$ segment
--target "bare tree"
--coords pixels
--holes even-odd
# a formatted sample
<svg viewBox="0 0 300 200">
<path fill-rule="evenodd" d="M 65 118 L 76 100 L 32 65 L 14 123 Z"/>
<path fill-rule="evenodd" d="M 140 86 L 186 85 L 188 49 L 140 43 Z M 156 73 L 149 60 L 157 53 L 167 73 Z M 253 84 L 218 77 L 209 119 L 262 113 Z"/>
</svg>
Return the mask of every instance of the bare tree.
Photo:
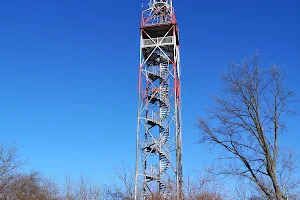
<svg viewBox="0 0 300 200">
<path fill-rule="evenodd" d="M 207 142 L 219 146 L 223 148 L 219 161 L 224 168 L 220 173 L 250 180 L 259 188 L 268 199 L 275 199 L 280 200 L 284 199 L 288 196 L 287 189 L 295 187 L 291 185 L 287 186 L 287 182 L 282 180 L 281 174 L 290 174 L 293 170 L 292 163 L 293 157 L 288 158 L 290 165 L 286 166 L 278 161 L 286 159 L 282 157 L 279 139 L 285 127 L 284 114 L 290 114 L 292 110 L 288 108 L 292 102 L 293 91 L 285 88 L 285 74 L 283 70 L 274 65 L 265 70 L 260 67 L 260 59 L 257 52 L 248 59 L 244 59 L 240 64 L 231 61 L 230 67 L 222 76 L 225 96 L 221 97 L 212 97 L 216 107 L 208 110 L 209 118 L 204 118 L 200 117 L 198 121 L 198 127 L 201 131 L 201 137 L 200 142 Z"/>
<path fill-rule="evenodd" d="M 38 173 L 37 172 L 33 172 L 29 174 L 15 174 L 13 179 L 10 185 L 10 193 L 9 191 L 10 199 L 25 200 L 29 199 L 36 200 L 43 199 L 48 200 L 46 197 L 40 184 L 40 180 L 41 180 Z"/>
<path fill-rule="evenodd" d="M 16 146 L 5 146 L 4 144 L 0 144 L 0 199 L 7 200 L 25 200 L 29 199 L 34 200 L 36 199 L 41 200 L 59 200 L 59 190 L 57 184 L 41 177 L 39 172 L 32 172 L 28 174 L 20 172 L 21 168 L 25 163 L 18 156 L 18 151 Z"/>
<path fill-rule="evenodd" d="M 10 189 L 10 186 L 15 174 L 16 174 L 17 170 L 21 168 L 25 163 L 18 158 L 18 154 L 16 146 L 10 146 L 6 147 L 2 142 L 0 145 L 0 199 L 6 198 Z"/>
<path fill-rule="evenodd" d="M 111 199 L 122 199 L 129 200 L 134 199 L 133 191 L 134 187 L 134 172 L 130 166 L 126 165 L 124 161 L 122 161 L 122 165 L 116 169 L 116 171 L 114 179 L 110 184 L 106 185 L 106 193 L 110 198 Z"/>
<path fill-rule="evenodd" d="M 51 180 L 44 178 L 41 181 L 41 182 L 40 186 L 46 199 L 53 200 L 62 200 L 62 197 L 60 193 L 60 189 L 58 185 L 54 180 Z"/>
<path fill-rule="evenodd" d="M 0 199 L 7 200 L 29 200 L 27 199 L 36 200 L 61 200 L 58 189 L 57 184 L 53 183 L 55 182 L 50 182 L 40 176 L 40 173 L 36 172 L 32 172 L 28 174 L 22 173 L 17 173 L 13 174 L 13 178 L 10 181 L 6 189 L 2 194 Z"/>
<path fill-rule="evenodd" d="M 226 199 L 227 195 L 225 194 L 227 193 L 223 186 L 224 183 L 220 180 L 219 181 L 213 172 L 215 167 L 211 166 L 207 168 L 202 167 L 200 171 L 200 169 L 189 171 L 191 170 L 188 171 L 187 178 L 185 182 L 185 199 L 190 200 L 222 200 Z"/>
<path fill-rule="evenodd" d="M 66 176 L 65 183 L 63 187 L 63 192 L 62 199 L 65 200 L 100 200 L 105 199 L 104 194 L 104 193 L 100 184 L 98 184 L 91 179 L 92 178 L 84 174 L 81 174 L 80 178 L 76 180 L 71 180 L 70 176 Z"/>
<path fill-rule="evenodd" d="M 63 187 L 63 194 L 64 200 L 75 200 L 75 198 L 73 192 L 73 185 L 71 180 L 69 176 L 66 176 L 65 179 L 65 183 Z"/>
</svg>

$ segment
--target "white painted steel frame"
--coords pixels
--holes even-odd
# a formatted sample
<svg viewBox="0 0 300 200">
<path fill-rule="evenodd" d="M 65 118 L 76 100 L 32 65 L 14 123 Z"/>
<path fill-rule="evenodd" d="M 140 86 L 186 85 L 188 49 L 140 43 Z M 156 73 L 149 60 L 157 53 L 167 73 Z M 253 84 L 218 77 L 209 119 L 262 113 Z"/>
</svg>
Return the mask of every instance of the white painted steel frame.
<svg viewBox="0 0 300 200">
<path fill-rule="evenodd" d="M 141 31 L 140 59 L 139 82 L 138 119 L 137 123 L 136 164 L 135 182 L 134 193 L 135 199 L 146 199 L 157 192 L 166 198 L 170 197 L 169 191 L 162 186 L 167 186 L 169 180 L 175 179 L 176 185 L 176 199 L 183 199 L 182 160 L 182 140 L 181 131 L 180 76 L 180 63 L 179 44 L 177 43 L 178 33 L 176 31 L 177 25 L 173 24 L 163 37 L 153 38 L 145 31 Z M 153 55 L 160 51 L 159 59 L 163 62 L 158 62 L 160 66 L 148 66 L 147 63 L 151 60 Z M 162 64 L 167 61 L 168 65 L 167 74 L 165 77 L 161 77 L 157 72 L 162 70 Z M 168 100 L 164 102 L 161 97 L 163 92 L 162 85 L 168 85 Z M 170 59 L 165 49 L 165 46 L 173 47 L 173 54 Z M 153 6 L 157 1 L 153 0 L 152 7 L 149 8 L 150 15 L 157 12 Z M 166 106 L 169 112 L 166 117 L 161 113 L 163 112 L 162 105 Z M 143 55 L 143 50 L 147 49 L 151 51 L 149 55 Z M 155 155 L 159 157 L 157 162 L 150 158 Z M 159 130 L 153 131 L 149 129 L 159 126 Z M 167 80 L 171 80 L 173 87 L 166 83 Z M 158 106 L 152 105 L 159 100 Z M 169 6 L 171 12 L 173 15 L 173 8 Z M 170 138 L 167 140 L 166 131 Z M 147 39 L 143 39 L 143 35 L 146 35 Z M 169 35 L 172 30 L 172 36 L 166 36 Z M 149 97 L 149 91 L 153 92 Z M 158 188 L 152 188 L 156 184 Z M 167 1 L 171 4 L 172 6 L 172 1 Z M 158 85 L 156 80 L 160 80 Z M 175 155 L 170 154 L 175 151 Z M 164 121 L 160 118 L 165 117 Z M 147 164 L 148 160 L 151 164 Z M 174 131 L 173 135 L 171 130 Z"/>
</svg>

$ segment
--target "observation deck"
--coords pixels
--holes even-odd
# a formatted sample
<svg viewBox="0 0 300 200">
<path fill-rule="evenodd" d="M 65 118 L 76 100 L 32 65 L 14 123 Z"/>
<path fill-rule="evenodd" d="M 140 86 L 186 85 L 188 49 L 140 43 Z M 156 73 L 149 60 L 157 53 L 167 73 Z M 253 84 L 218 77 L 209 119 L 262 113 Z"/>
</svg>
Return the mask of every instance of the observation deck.
<svg viewBox="0 0 300 200">
<path fill-rule="evenodd" d="M 148 66 L 154 65 L 158 65 L 162 62 L 160 60 L 162 55 L 165 54 L 170 62 L 173 63 L 175 58 L 174 55 L 175 55 L 174 50 L 179 44 L 178 28 L 174 12 L 174 8 L 170 5 L 172 4 L 170 0 L 151 0 L 153 1 L 149 4 L 149 8 L 142 12 L 141 25 L 141 34 L 142 38 L 141 43 L 141 49 Z M 156 52 L 160 50 L 160 52 Z"/>
<path fill-rule="evenodd" d="M 172 4 L 170 0 L 152 0 L 149 5 L 149 8 L 142 12 L 141 25 L 142 35 L 145 40 L 142 45 L 145 47 L 152 45 L 158 44 L 159 41 L 162 44 L 169 44 L 173 42 L 170 36 L 174 36 L 174 31 L 169 31 L 175 24 L 176 28 L 175 30 L 176 40 L 176 44 L 179 44 L 178 31 L 176 19 L 174 12 L 174 9 L 171 4 Z M 157 38 L 156 41 L 148 40 L 151 38 Z"/>
</svg>

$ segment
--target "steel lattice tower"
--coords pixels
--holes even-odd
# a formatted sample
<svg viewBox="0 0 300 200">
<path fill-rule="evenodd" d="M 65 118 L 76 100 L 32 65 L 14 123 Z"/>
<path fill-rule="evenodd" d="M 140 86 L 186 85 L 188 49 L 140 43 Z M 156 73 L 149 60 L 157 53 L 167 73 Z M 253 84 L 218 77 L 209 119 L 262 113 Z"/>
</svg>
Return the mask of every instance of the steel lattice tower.
<svg viewBox="0 0 300 200">
<path fill-rule="evenodd" d="M 179 34 L 177 22 L 172 4 L 172 0 L 150 0 L 149 7 L 142 12 L 142 16 L 140 34 L 141 39 L 140 50 L 139 88 L 138 121 L 137 125 L 136 162 L 135 185 L 135 199 L 148 199 L 155 196 L 160 198 L 173 199 L 183 199 L 182 160 L 181 118 L 180 89 L 180 71 Z"/>
</svg>

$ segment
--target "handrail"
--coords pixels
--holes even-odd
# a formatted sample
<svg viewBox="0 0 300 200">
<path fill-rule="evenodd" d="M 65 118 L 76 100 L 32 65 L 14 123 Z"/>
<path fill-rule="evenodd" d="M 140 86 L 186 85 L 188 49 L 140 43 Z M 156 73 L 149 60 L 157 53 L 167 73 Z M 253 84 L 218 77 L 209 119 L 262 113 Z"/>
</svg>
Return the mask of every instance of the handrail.
<svg viewBox="0 0 300 200">
<path fill-rule="evenodd" d="M 176 23 L 176 18 L 174 12 L 174 8 L 172 7 L 164 7 L 162 8 L 157 8 L 157 9 L 154 13 L 152 9 L 150 9 L 144 10 L 142 13 L 142 18 L 141 23 L 142 27 L 157 25 L 168 24 L 172 24 Z M 161 15 L 157 15 L 158 11 L 163 11 L 163 10 L 168 14 Z M 162 19 L 164 20 L 161 20 Z"/>
<path fill-rule="evenodd" d="M 143 39 L 142 43 L 142 47 L 154 46 L 159 45 L 169 44 L 173 44 L 173 36 L 169 36 L 167 37 L 152 38 L 150 39 Z"/>
<path fill-rule="evenodd" d="M 159 76 L 160 75 L 159 70 L 160 72 L 159 66 L 149 66 L 148 70 L 145 70 L 146 72 L 154 74 Z"/>
</svg>

